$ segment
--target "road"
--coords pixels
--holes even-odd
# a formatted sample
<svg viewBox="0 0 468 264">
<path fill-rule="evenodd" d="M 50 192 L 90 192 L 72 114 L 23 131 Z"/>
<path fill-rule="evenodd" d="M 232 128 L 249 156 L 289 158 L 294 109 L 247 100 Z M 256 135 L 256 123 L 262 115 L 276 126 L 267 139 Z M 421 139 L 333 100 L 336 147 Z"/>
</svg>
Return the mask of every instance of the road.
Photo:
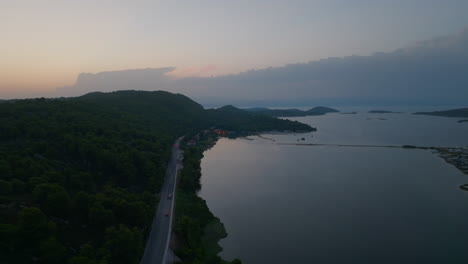
<svg viewBox="0 0 468 264">
<path fill-rule="evenodd" d="M 167 169 L 164 182 L 160 192 L 161 194 L 156 214 L 153 220 L 150 234 L 148 238 L 143 256 L 140 263 L 143 264 L 167 264 L 166 259 L 172 227 L 172 222 L 174 203 L 174 198 L 176 182 L 176 177 L 178 169 L 178 158 L 180 151 L 179 144 L 183 137 L 177 139 L 172 148 L 172 153 Z M 169 198 L 168 194 L 172 194 L 173 198 Z"/>
</svg>

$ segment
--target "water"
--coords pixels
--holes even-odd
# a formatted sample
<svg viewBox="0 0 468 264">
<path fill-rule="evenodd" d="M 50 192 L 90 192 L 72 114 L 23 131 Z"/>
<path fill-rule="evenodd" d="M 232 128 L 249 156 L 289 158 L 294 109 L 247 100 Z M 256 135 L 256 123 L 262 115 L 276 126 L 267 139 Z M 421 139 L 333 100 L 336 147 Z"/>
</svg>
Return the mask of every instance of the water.
<svg viewBox="0 0 468 264">
<path fill-rule="evenodd" d="M 235 140 L 222 139 L 210 150 L 206 152 L 202 164 L 202 189 L 199 195 L 206 199 L 212 212 L 223 221 L 229 234 L 220 244 L 225 249 L 220 255 L 227 259 L 240 258 L 245 264 L 260 263 L 462 263 L 468 243 L 468 192 L 461 191 L 458 186 L 468 182 L 468 177 L 430 151 L 387 148 L 276 145 L 281 142 L 343 144 L 448 146 L 468 145 L 468 123 L 456 123 L 458 119 L 402 114 L 373 114 L 361 113 L 356 115 L 330 114 L 324 116 L 293 118 L 317 127 L 318 132 L 293 135 L 264 135 L 267 139 L 253 137 L 254 140 L 239 139 Z M 366 119 L 376 117 L 388 120 Z M 296 142 L 304 136 L 305 141 Z"/>
<path fill-rule="evenodd" d="M 317 127 L 318 131 L 312 134 L 314 139 L 306 135 L 307 143 L 356 144 L 399 145 L 438 146 L 468 146 L 468 123 L 458 123 L 457 121 L 464 118 L 453 118 L 419 115 L 415 115 L 406 113 L 396 114 L 372 114 L 365 112 L 356 114 L 330 114 L 322 116 L 290 118 Z M 287 136 L 278 138 L 287 142 L 298 138 Z M 383 118 L 387 120 L 380 120 L 377 118 Z"/>
</svg>

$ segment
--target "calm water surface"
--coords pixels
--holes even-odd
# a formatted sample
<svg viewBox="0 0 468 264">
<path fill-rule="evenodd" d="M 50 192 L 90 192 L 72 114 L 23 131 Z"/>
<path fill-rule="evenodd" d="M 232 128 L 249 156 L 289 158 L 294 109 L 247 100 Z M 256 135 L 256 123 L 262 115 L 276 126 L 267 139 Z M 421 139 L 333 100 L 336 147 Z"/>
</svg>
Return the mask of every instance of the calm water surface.
<svg viewBox="0 0 468 264">
<path fill-rule="evenodd" d="M 282 143 L 370 144 L 377 145 L 468 146 L 468 123 L 457 124 L 458 119 L 402 114 L 375 114 L 359 113 L 355 115 L 333 114 L 316 117 L 303 117 L 294 119 L 318 127 L 318 132 L 303 134 L 275 135 L 263 135 L 266 139 L 255 137 L 251 140 L 241 139 L 234 140 L 222 139 L 210 150 L 206 152 L 202 164 L 202 189 L 199 195 L 205 199 L 213 213 L 223 221 L 229 234 L 220 244 L 225 249 L 220 255 L 227 259 L 239 258 L 246 264 L 259 263 L 464 263 L 468 241 L 468 192 L 461 191 L 458 186 L 468 182 L 468 177 L 430 151 L 383 148 L 320 146 L 298 146 L 276 145 Z"/>
</svg>

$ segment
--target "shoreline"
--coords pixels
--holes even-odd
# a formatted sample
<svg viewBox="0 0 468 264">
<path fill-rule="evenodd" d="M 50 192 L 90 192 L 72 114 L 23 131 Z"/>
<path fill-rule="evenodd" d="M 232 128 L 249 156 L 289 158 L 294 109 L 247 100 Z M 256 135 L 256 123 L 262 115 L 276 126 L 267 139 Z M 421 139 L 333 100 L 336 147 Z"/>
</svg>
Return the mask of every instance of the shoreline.
<svg viewBox="0 0 468 264">
<path fill-rule="evenodd" d="M 447 147 L 449 148 L 436 148 L 436 152 L 438 156 L 445 160 L 447 163 L 451 164 L 461 171 L 466 175 L 468 175 L 468 147 L 451 147 L 453 148 Z"/>
<path fill-rule="evenodd" d="M 175 241 L 173 249 L 176 254 L 183 262 L 187 262 L 227 264 L 241 264 L 242 262 L 238 259 L 234 259 L 230 261 L 220 258 L 219 253 L 224 249 L 219 245 L 219 241 L 228 235 L 224 225 L 219 217 L 216 216 L 211 212 L 205 199 L 198 194 L 202 187 L 200 181 L 202 176 L 201 169 L 201 163 L 205 152 L 211 149 L 218 141 L 221 137 L 215 134 L 207 134 L 202 136 L 198 139 L 196 144 L 187 144 L 187 142 L 183 142 L 184 156 L 184 166 L 179 179 L 178 188 L 176 199 L 176 209 L 174 229 L 175 237 Z"/>
</svg>

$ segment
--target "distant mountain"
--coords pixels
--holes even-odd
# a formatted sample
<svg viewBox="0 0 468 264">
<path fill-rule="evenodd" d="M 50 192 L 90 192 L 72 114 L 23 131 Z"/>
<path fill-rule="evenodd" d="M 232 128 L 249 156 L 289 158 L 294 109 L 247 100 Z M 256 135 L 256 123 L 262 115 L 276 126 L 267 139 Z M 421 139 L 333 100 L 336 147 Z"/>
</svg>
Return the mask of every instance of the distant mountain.
<svg viewBox="0 0 468 264">
<path fill-rule="evenodd" d="M 308 116 L 324 115 L 325 113 L 340 112 L 337 110 L 332 108 L 324 107 L 318 106 L 320 107 L 315 107 L 305 111 L 293 108 L 294 109 L 280 109 L 258 108 L 251 108 L 243 109 L 246 111 L 253 112 L 257 114 L 259 114 L 276 117 L 287 117 Z"/>
<path fill-rule="evenodd" d="M 269 108 L 263 107 L 256 107 L 254 108 L 246 108 L 242 110 L 244 110 L 253 112 L 260 111 L 270 110 Z"/>
<path fill-rule="evenodd" d="M 245 111 L 235 107 L 231 105 L 228 105 L 221 107 L 215 110 L 223 112 L 238 113 L 244 113 Z"/>
<path fill-rule="evenodd" d="M 442 111 L 424 112 L 417 112 L 413 114 L 426 115 L 440 116 L 447 117 L 468 117 L 468 108 L 458 108 L 460 109 L 455 109 Z"/>
<path fill-rule="evenodd" d="M 319 115 L 329 113 L 338 112 L 340 111 L 332 108 L 319 106 L 308 110 L 305 112 L 311 115 Z"/>
</svg>

